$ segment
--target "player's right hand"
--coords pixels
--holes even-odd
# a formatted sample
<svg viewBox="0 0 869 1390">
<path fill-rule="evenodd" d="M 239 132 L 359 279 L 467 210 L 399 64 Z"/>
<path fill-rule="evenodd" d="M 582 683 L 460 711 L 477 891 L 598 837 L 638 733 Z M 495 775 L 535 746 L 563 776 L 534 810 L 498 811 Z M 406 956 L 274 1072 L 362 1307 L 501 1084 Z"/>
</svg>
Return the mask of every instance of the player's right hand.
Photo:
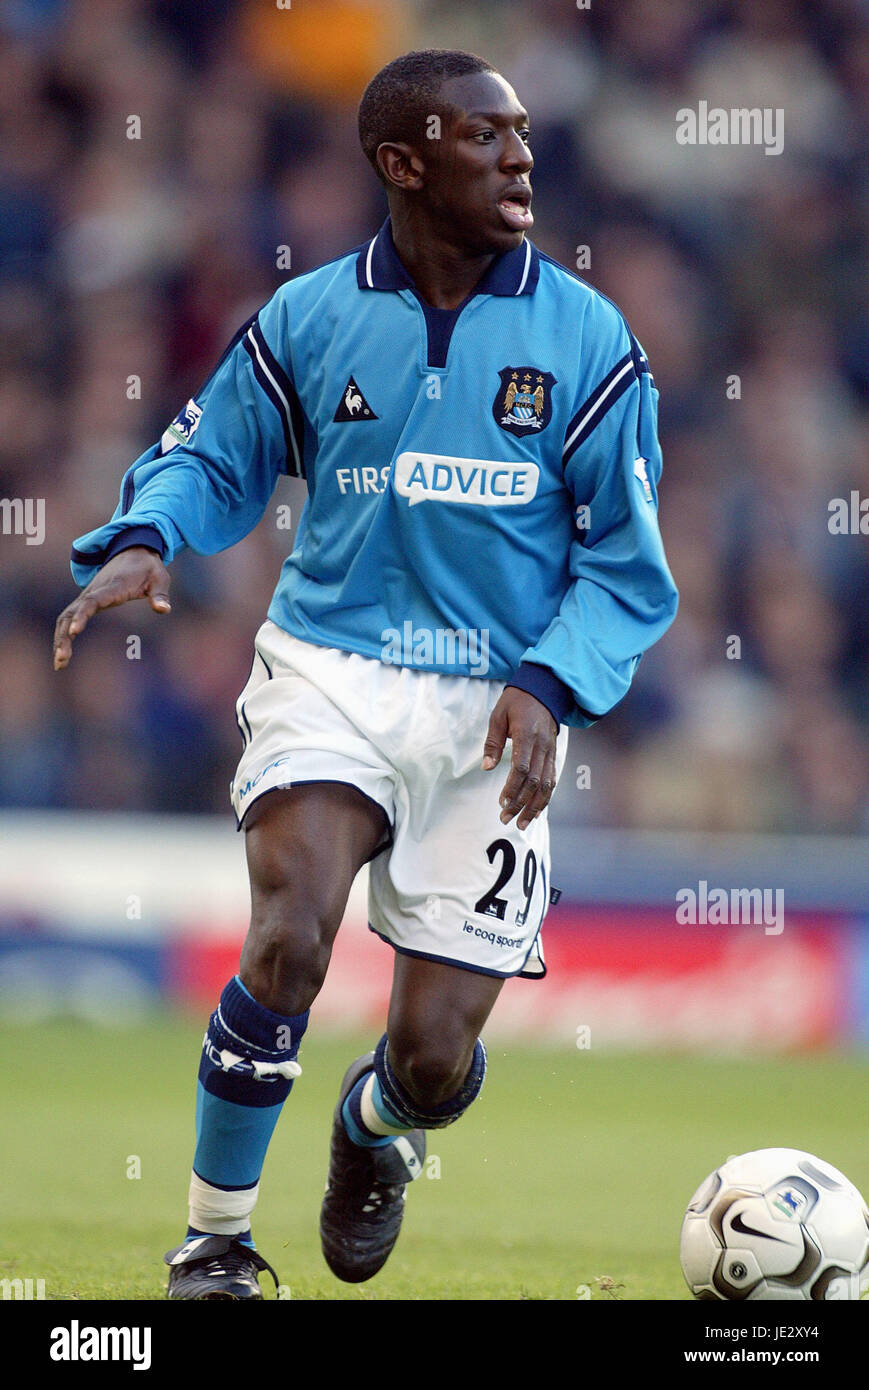
<svg viewBox="0 0 869 1390">
<path fill-rule="evenodd" d="M 133 546 L 118 554 L 105 564 L 82 592 L 58 617 L 54 635 L 54 670 L 60 670 L 67 666 L 72 656 L 72 642 L 84 629 L 92 616 L 98 611 L 146 596 L 154 612 L 167 613 L 171 611 L 168 594 L 170 583 L 169 574 L 156 550 L 142 546 Z"/>
</svg>

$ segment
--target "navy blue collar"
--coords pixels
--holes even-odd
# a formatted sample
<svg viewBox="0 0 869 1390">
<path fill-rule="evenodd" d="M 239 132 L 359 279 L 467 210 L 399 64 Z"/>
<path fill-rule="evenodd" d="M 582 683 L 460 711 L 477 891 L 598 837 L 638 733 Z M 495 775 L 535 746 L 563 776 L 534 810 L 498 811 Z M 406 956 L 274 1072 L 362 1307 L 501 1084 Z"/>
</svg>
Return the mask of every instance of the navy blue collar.
<svg viewBox="0 0 869 1390">
<path fill-rule="evenodd" d="M 394 290 L 409 289 L 416 292 L 417 288 L 398 256 L 392 236 L 391 219 L 387 218 L 377 234 L 361 251 L 357 258 L 357 281 L 360 289 Z M 504 296 L 514 296 L 534 293 L 539 277 L 539 253 L 526 237 L 518 247 L 501 255 L 494 260 L 474 290 L 474 294 L 488 294 Z"/>
</svg>

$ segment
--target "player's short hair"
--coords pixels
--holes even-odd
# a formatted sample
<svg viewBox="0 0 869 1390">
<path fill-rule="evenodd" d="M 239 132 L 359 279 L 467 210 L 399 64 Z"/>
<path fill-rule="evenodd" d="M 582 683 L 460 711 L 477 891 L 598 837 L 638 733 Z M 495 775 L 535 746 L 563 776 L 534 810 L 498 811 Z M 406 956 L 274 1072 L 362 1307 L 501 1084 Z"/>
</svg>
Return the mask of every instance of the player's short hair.
<svg viewBox="0 0 869 1390">
<path fill-rule="evenodd" d="M 479 72 L 496 72 L 493 66 L 477 55 L 463 51 L 431 49 L 410 52 L 393 60 L 372 78 L 363 94 L 358 111 L 359 136 L 363 150 L 381 181 L 385 181 L 377 162 L 377 150 L 381 143 L 393 141 L 421 147 L 425 139 L 427 117 L 444 112 L 439 90 L 447 79 Z"/>
</svg>

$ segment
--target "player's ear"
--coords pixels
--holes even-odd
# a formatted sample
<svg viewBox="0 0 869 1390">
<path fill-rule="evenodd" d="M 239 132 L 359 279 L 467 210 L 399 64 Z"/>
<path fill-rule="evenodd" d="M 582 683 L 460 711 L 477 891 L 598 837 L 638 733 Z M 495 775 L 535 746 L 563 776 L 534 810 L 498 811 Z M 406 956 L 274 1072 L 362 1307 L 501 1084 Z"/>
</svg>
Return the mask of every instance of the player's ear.
<svg viewBox="0 0 869 1390">
<path fill-rule="evenodd" d="M 384 142 L 378 146 L 376 157 L 378 164 L 388 185 L 407 191 L 414 191 L 422 188 L 425 165 L 414 147 L 408 144 L 395 142 Z"/>
</svg>

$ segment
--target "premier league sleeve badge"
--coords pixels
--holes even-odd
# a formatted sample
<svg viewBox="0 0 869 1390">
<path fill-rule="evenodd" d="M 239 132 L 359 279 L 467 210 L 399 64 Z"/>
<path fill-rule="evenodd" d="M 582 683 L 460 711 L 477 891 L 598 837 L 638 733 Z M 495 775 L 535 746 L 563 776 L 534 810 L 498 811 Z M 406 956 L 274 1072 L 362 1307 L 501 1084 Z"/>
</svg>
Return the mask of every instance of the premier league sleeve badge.
<svg viewBox="0 0 869 1390">
<path fill-rule="evenodd" d="M 161 454 L 164 454 L 178 445 L 188 443 L 198 427 L 203 410 L 191 398 L 163 433 L 161 440 Z"/>
</svg>

